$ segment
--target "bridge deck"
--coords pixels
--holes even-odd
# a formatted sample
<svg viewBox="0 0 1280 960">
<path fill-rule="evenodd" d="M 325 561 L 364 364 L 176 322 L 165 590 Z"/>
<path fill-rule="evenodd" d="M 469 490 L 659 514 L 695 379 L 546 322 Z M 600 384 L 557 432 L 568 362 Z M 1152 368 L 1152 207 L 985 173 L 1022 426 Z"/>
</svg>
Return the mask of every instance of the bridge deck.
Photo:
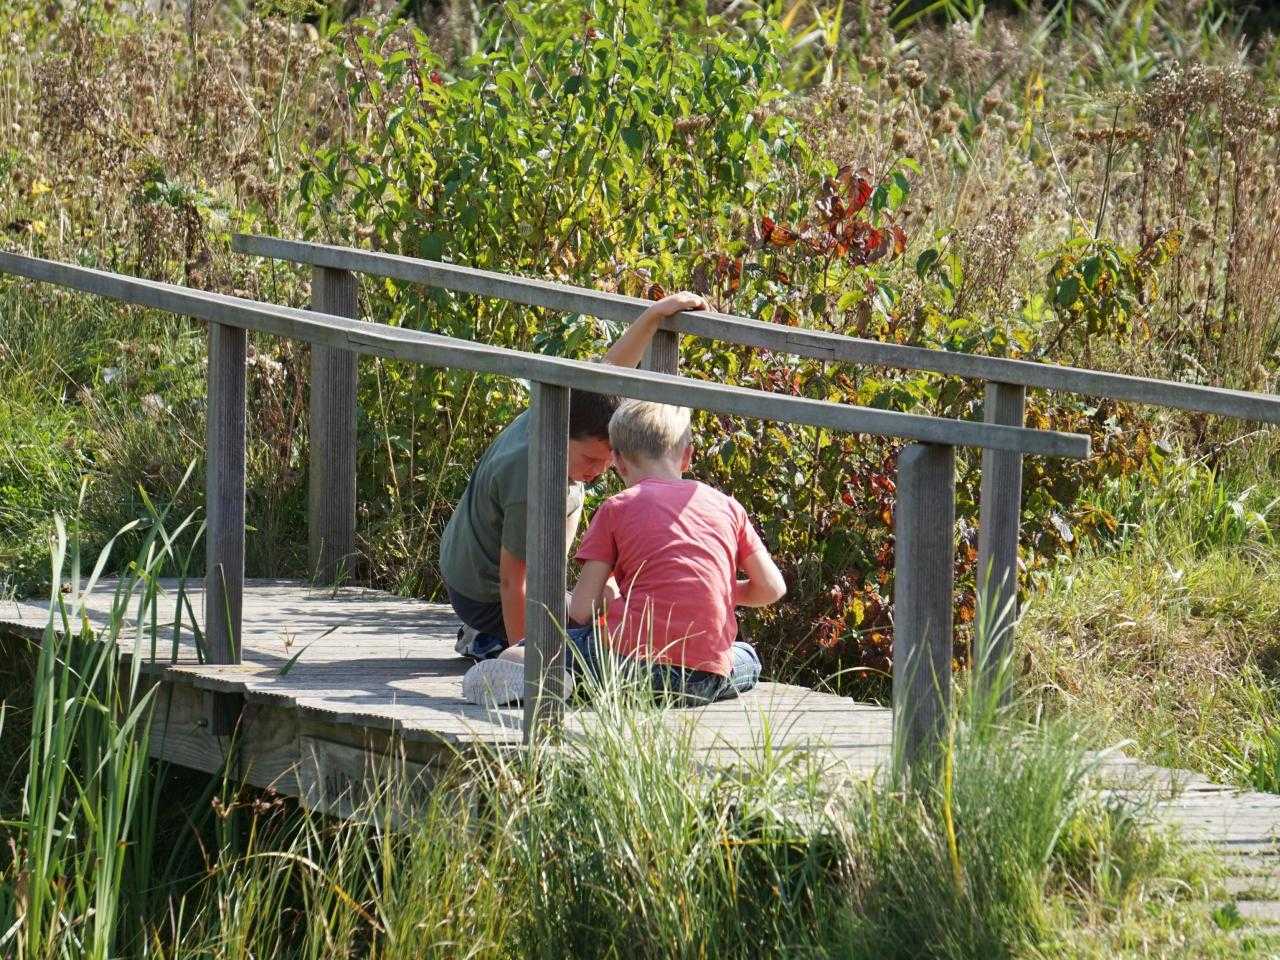
<svg viewBox="0 0 1280 960">
<path fill-rule="evenodd" d="M 449 608 L 362 589 L 317 590 L 297 581 L 246 582 L 242 665 L 199 665 L 188 615 L 174 647 L 176 582 L 167 581 L 154 607 L 158 638 L 153 661 L 150 635 L 151 609 L 145 609 L 140 633 L 138 597 L 131 602 L 120 642 L 128 654 L 141 657 L 150 681 L 162 684 L 151 749 L 159 757 L 197 769 L 218 772 L 232 756 L 236 774 L 257 785 L 300 797 L 311 806 L 340 814 L 365 790 L 371 758 L 395 753 L 426 787 L 441 765 L 478 744 L 513 746 L 520 742 L 520 709 L 478 707 L 461 698 L 461 678 L 467 666 L 452 650 L 457 624 Z M 764 683 L 744 697 L 698 709 L 666 711 L 663 722 L 683 726 L 711 762 L 727 762 L 756 752 L 766 736 L 775 749 L 804 750 L 839 768 L 868 773 L 888 762 L 891 739 L 890 710 L 790 684 Z M 1158 807 L 1162 816 L 1228 856 L 1246 900 L 1241 908 L 1263 922 L 1280 923 L 1276 884 L 1280 876 L 1275 840 L 1280 836 L 1280 795 L 1234 791 L 1184 771 L 1164 770 L 1118 757 L 1106 769 L 1116 783 L 1154 783 L 1168 789 Z M 244 696 L 238 751 L 208 731 L 212 697 L 223 693 Z M 44 627 L 47 603 L 19 602 L 0 605 L 0 627 L 38 636 Z M 117 584 L 107 581 L 96 588 L 86 604 L 91 622 L 106 624 Z M 593 720 L 590 708 L 569 710 L 566 721 L 570 735 Z M 203 622 L 202 583 L 189 584 L 191 609 Z"/>
<path fill-rule="evenodd" d="M 272 743 L 270 765 L 251 774 L 252 781 L 291 793 L 301 792 L 281 754 L 290 752 L 282 727 L 303 740 L 294 751 L 296 761 L 307 760 L 307 740 L 329 740 L 355 746 L 367 735 L 382 744 L 393 734 L 407 745 L 410 757 L 428 761 L 478 744 L 515 745 L 521 741 L 521 709 L 474 706 L 461 697 L 461 678 L 468 665 L 453 649 L 458 623 L 448 606 L 398 598 L 383 592 L 352 588 L 316 590 L 298 582 L 257 580 L 246 582 L 241 665 L 203 665 L 197 659 L 189 612 L 174 643 L 177 582 L 166 581 L 156 601 L 154 620 L 158 625 L 154 656 L 150 636 L 151 608 L 144 610 L 139 633 L 139 597 L 131 601 L 119 641 L 127 653 L 141 657 L 146 671 L 163 683 L 171 700 L 163 729 L 156 729 L 156 751 L 173 760 L 206 769 L 218 769 L 224 749 L 206 732 L 207 702 L 211 694 L 243 694 L 246 724 L 241 747 L 255 753 L 252 740 L 260 732 Z M 836 695 L 787 684 L 764 683 L 745 696 L 702 708 L 666 711 L 665 723 L 685 726 L 698 749 L 723 759 L 758 748 L 766 734 L 774 748 L 817 749 L 857 770 L 871 770 L 889 757 L 890 711 Z M 32 633 L 43 629 L 48 603 L 21 602 L 0 607 L 0 623 Z M 116 582 L 98 584 L 86 603 L 90 620 L 102 626 L 110 616 Z M 591 709 L 570 709 L 565 722 L 570 735 L 592 721 Z M 189 583 L 191 610 L 203 622 L 203 582 Z M 265 714 L 270 714 L 276 728 L 265 730 Z"/>
</svg>

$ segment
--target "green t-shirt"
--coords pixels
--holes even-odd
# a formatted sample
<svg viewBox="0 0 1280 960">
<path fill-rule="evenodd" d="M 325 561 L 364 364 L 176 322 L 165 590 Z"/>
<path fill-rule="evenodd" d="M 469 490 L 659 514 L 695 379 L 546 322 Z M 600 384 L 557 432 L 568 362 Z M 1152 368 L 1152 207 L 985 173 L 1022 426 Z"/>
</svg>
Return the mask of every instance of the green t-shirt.
<svg viewBox="0 0 1280 960">
<path fill-rule="evenodd" d="M 525 558 L 529 460 L 528 413 L 522 413 L 500 433 L 478 462 L 466 489 L 446 527 L 440 545 L 441 570 L 446 583 L 456 592 L 477 602 L 498 602 L 500 598 L 499 577 L 499 552 L 502 547 L 521 559 Z M 576 528 L 583 501 L 583 485 L 575 483 L 569 485 L 567 521 L 570 541 Z"/>
</svg>

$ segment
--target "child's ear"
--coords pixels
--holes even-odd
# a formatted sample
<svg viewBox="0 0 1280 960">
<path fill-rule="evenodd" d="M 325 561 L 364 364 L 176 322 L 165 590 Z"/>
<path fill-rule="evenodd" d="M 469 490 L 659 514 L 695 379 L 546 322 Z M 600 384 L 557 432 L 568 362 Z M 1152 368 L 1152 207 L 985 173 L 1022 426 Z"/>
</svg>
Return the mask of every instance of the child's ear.
<svg viewBox="0 0 1280 960">
<path fill-rule="evenodd" d="M 628 473 L 630 466 L 625 457 L 621 454 L 615 451 L 613 455 L 613 465 L 615 470 L 625 483 L 628 482 Z"/>
<path fill-rule="evenodd" d="M 685 445 L 681 458 L 680 465 L 680 469 L 681 473 L 687 472 L 690 468 L 691 463 L 694 452 L 693 445 L 690 443 Z"/>
</svg>

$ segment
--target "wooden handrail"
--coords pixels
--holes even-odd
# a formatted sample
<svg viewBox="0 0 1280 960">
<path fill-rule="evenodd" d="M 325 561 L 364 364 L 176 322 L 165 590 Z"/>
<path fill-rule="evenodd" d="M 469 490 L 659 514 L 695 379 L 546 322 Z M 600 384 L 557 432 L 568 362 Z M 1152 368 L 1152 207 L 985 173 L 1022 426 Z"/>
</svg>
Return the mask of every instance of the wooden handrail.
<svg viewBox="0 0 1280 960">
<path fill-rule="evenodd" d="M 235 327 L 247 328 L 366 354 L 411 361 L 434 367 L 451 367 L 633 398 L 675 404 L 722 414 L 743 416 L 944 445 L 1000 449 L 1054 457 L 1083 458 L 1089 456 L 1088 436 L 903 413 L 802 398 L 634 369 L 535 354 L 440 335 L 261 302 L 0 251 L 0 272 L 49 282 L 114 299 Z"/>
<path fill-rule="evenodd" d="M 532 565 L 527 600 L 528 645 L 524 723 L 528 739 L 538 723 L 558 724 L 565 681 L 561 631 L 565 614 L 568 415 L 570 390 L 577 389 L 677 404 L 709 411 L 918 441 L 904 451 L 900 467 L 897 555 L 906 572 L 897 598 L 906 612 L 898 639 L 913 678 L 926 663 L 929 682 L 895 682 L 895 712 L 900 713 L 908 757 L 917 762 L 934 755 L 950 688 L 950 619 L 953 590 L 954 446 L 972 446 L 1013 455 L 1088 456 L 1089 437 L 985 422 L 961 421 L 832 403 L 683 378 L 672 374 L 543 356 L 321 312 L 328 309 L 357 313 L 352 265 L 316 264 L 320 286 L 312 301 L 321 310 L 302 310 L 0 251 L 0 271 L 207 321 L 210 333 L 208 415 L 206 633 L 210 651 L 222 662 L 238 662 L 244 554 L 245 449 L 245 329 L 309 341 L 320 354 L 324 410 L 317 409 L 313 382 L 313 423 L 326 433 L 324 456 L 333 458 L 313 494 L 354 484 L 354 358 L 360 353 L 531 380 L 528 544 L 539 560 Z M 212 730 L 219 734 L 232 732 L 238 710 L 224 699 L 213 703 Z M 651 356 L 651 365 L 675 367 L 674 333 L 664 332 Z M 530 282 L 488 274 L 504 283 L 501 293 L 527 295 Z M 354 531 L 345 518 L 355 504 L 352 499 L 333 528 L 344 541 Z M 628 304 L 629 316 L 644 302 Z"/>
<path fill-rule="evenodd" d="M 1082 394 L 1263 422 L 1280 424 L 1280 396 L 1268 395 L 1004 358 L 887 343 L 833 333 L 793 327 L 709 311 L 692 311 L 674 315 L 664 326 L 673 331 L 827 361 L 860 363 Z M 650 301 L 574 286 L 385 253 L 256 235 L 238 234 L 232 237 L 232 248 L 241 253 L 380 276 L 445 289 L 619 321 L 631 321 Z"/>
<path fill-rule="evenodd" d="M 984 419 L 990 425 L 1023 426 L 1026 388 L 1040 388 L 1270 423 L 1280 423 L 1280 397 L 1275 396 L 1027 361 L 880 342 L 828 332 L 793 327 L 710 311 L 689 311 L 667 318 L 655 336 L 644 366 L 660 372 L 676 373 L 678 362 L 678 336 L 683 333 L 825 361 L 864 364 L 986 380 Z M 621 321 L 632 321 L 650 302 L 623 295 L 439 262 L 355 248 L 237 233 L 231 245 L 238 252 L 340 270 L 349 276 L 360 272 L 448 290 Z M 1022 454 L 988 447 L 982 453 L 978 564 L 983 588 L 978 592 L 986 623 L 993 623 L 992 654 L 979 671 L 994 680 L 999 664 L 1010 655 L 1017 614 L 1018 539 L 1021 513 Z"/>
</svg>

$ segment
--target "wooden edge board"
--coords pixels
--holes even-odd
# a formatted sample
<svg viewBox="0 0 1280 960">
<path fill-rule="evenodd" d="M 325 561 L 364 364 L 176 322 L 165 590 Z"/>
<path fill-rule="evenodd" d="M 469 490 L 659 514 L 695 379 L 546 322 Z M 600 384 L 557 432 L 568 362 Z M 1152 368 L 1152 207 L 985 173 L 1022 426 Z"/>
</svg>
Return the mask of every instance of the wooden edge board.
<svg viewBox="0 0 1280 960">
<path fill-rule="evenodd" d="M 822 427 L 845 432 L 894 437 L 947 446 L 987 447 L 1055 457 L 1082 458 L 1089 456 L 1088 436 L 896 412 L 820 401 L 591 362 L 538 355 L 480 343 L 266 303 L 0 251 L 0 272 L 52 283 L 109 298 L 213 322 L 436 367 L 452 367 L 652 401 L 677 404 L 711 412 Z"/>
<path fill-rule="evenodd" d="M 675 315 L 664 323 L 664 329 L 823 360 L 850 362 L 930 372 L 1122 400 L 1270 423 L 1280 423 L 1280 397 L 1243 391 L 1181 383 L 1035 362 L 887 343 L 821 331 L 798 328 L 710 311 L 690 311 Z M 350 270 L 450 290 L 619 321 L 632 321 L 651 302 L 634 297 L 398 255 L 257 235 L 235 234 L 231 246 L 237 252 L 305 264 Z"/>
</svg>

